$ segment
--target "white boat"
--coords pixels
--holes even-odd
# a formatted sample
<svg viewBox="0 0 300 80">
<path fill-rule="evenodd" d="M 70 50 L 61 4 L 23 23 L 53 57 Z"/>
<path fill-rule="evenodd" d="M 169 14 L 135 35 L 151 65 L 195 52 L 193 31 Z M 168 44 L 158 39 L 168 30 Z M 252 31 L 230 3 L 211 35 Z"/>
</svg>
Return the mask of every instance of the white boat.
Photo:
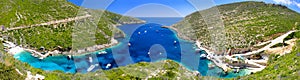
<svg viewBox="0 0 300 80">
<path fill-rule="evenodd" d="M 112 65 L 110 64 L 108 64 L 107 63 L 106 68 L 108 68 Z"/>
<path fill-rule="evenodd" d="M 128 46 L 131 46 L 131 43 L 128 43 Z"/>
<path fill-rule="evenodd" d="M 201 54 L 200 57 L 202 58 L 206 58 L 208 56 L 205 54 Z"/>
<path fill-rule="evenodd" d="M 89 61 L 90 63 L 94 61 L 93 60 L 92 57 L 89 57 Z"/>
<path fill-rule="evenodd" d="M 104 51 L 100 51 L 100 52 L 97 53 L 99 54 L 106 54 L 108 52 Z"/>
<path fill-rule="evenodd" d="M 88 72 L 92 71 L 95 67 L 95 65 L 91 65 L 87 70 Z"/>
<path fill-rule="evenodd" d="M 73 57 L 70 55 L 68 55 L 68 58 L 71 59 Z"/>
</svg>

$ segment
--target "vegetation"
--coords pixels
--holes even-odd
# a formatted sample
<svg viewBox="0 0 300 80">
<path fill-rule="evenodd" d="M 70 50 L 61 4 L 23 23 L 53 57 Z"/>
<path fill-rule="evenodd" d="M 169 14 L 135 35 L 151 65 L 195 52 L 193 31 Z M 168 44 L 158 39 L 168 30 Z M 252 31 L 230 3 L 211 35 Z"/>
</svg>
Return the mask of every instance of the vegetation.
<svg viewBox="0 0 300 80">
<path fill-rule="evenodd" d="M 300 25 L 299 27 L 300 19 L 300 14 L 287 8 L 287 7 L 280 5 L 271 4 L 267 4 L 262 2 L 256 2 L 250 1 L 248 2 L 242 2 L 229 4 L 221 5 L 205 10 L 196 12 L 192 14 L 187 16 L 184 20 L 179 23 L 174 25 L 182 33 L 194 40 L 198 40 L 202 42 L 205 47 L 211 47 L 220 45 L 221 47 L 230 48 L 241 48 L 248 47 L 259 42 L 267 41 L 277 37 L 281 34 L 285 33 L 288 31 L 298 29 L 299 31 Z M 223 34 L 225 36 L 219 36 Z"/>
<path fill-rule="evenodd" d="M 17 75 L 17 71 L 13 68 L 10 66 L 6 66 L 5 64 L 1 63 L 0 64 L 0 78 L 6 80 L 20 79 L 18 80 L 24 79 L 25 76 L 20 76 L 18 73 Z"/>
<path fill-rule="evenodd" d="M 84 80 L 88 79 L 103 80 L 109 80 L 113 79 L 114 80 L 119 79 L 124 80 L 133 79 L 138 80 L 147 78 L 147 77 L 152 80 L 155 79 L 161 79 L 159 80 L 166 79 L 177 79 L 178 76 L 180 76 L 179 79 L 197 79 L 198 77 L 193 73 L 187 70 L 182 66 L 181 66 L 177 63 L 169 60 L 151 63 L 143 62 L 122 67 L 116 68 L 109 70 L 99 70 L 95 72 L 91 72 L 84 74 L 78 73 L 74 74 L 66 73 L 59 71 L 46 71 L 32 67 L 26 63 L 23 63 L 13 58 L 11 55 L 7 54 L 2 54 L 6 56 L 5 60 L 7 64 L 11 64 L 9 66 L 7 65 L 1 65 L 4 63 L 0 63 L 0 71 L 2 73 L 0 76 L 2 78 L 1 76 L 7 76 L 4 78 L 13 79 L 18 78 L 23 79 L 26 77 L 26 71 L 31 71 L 32 75 L 39 74 L 45 76 L 45 80 Z M 21 73 L 25 74 L 25 75 L 22 76 L 18 74 L 15 70 L 15 69 L 19 69 Z M 157 74 L 156 76 L 154 75 L 151 78 L 149 77 L 151 73 L 153 74 Z M 7 71 L 1 71 L 2 70 L 9 70 Z M 19 76 L 21 77 L 16 77 Z"/>
<path fill-rule="evenodd" d="M 271 55 L 269 58 L 268 65 L 263 71 L 259 72 L 256 73 L 248 76 L 241 77 L 241 79 L 254 79 L 252 80 L 259 79 L 275 79 L 292 80 L 299 79 L 300 77 L 300 68 L 299 64 L 300 58 L 300 41 L 298 40 L 296 45 L 293 50 L 292 53 L 287 54 L 282 56 L 276 55 Z"/>
<path fill-rule="evenodd" d="M 5 32 L 9 37 L 8 39 L 24 46 L 35 48 L 44 47 L 49 50 L 53 50 L 58 46 L 62 46 L 65 50 L 69 50 L 73 46 L 79 48 L 96 44 L 103 44 L 109 42 L 110 37 L 112 37 L 114 28 L 113 25 L 135 21 L 140 21 L 137 19 L 123 16 L 106 11 L 90 10 L 86 9 L 85 11 L 93 17 L 60 24 L 41 26 Z M 218 6 L 219 9 L 224 21 L 227 38 L 234 41 L 252 43 L 269 40 L 287 31 L 300 28 L 299 24 L 300 18 L 299 14 L 292 11 L 283 6 L 258 2 L 243 2 L 241 3 L 237 3 Z M 7 53 L 1 52 L 0 55 L 0 60 L 3 59 L 0 63 L 0 79 L 23 79 L 26 77 L 26 71 L 30 71 L 34 74 L 40 74 L 45 76 L 47 80 L 68 80 L 72 79 L 77 80 L 96 79 L 94 80 L 125 79 L 146 79 L 155 80 L 178 79 L 182 80 L 191 79 L 195 79 L 199 80 L 204 79 L 216 79 L 218 78 L 205 77 L 193 72 L 189 71 L 179 64 L 173 61 L 168 60 L 151 63 L 142 62 L 109 70 L 99 70 L 95 72 L 90 72 L 85 74 L 77 73 L 76 74 L 64 73 L 60 71 L 44 71 L 40 69 L 36 69 L 25 63 L 20 62 Z M 53 2 L 40 0 L 1 0 L 0 4 L 2 12 L 0 12 L 1 15 L 8 15 L 6 16 L 0 16 L 0 24 L 2 24 L 6 27 L 14 27 L 24 25 L 28 25 L 37 24 L 53 20 L 66 19 L 64 18 L 74 17 L 76 12 L 79 8 L 63 0 L 57 0 Z M 300 42 L 298 40 L 293 52 L 284 56 L 272 55 L 269 59 L 268 66 L 263 71 L 247 76 L 236 78 L 240 79 L 299 79 L 300 71 L 299 61 L 300 59 Z M 195 30 L 197 36 L 194 40 L 200 40 L 205 42 L 204 45 L 209 45 L 214 36 L 210 34 L 208 29 L 204 23 L 205 22 L 201 17 L 200 13 L 195 13 L 185 18 L 185 20 L 175 25 L 182 33 L 186 33 L 184 29 L 191 28 L 191 30 Z M 245 46 L 246 43 L 242 43 L 241 45 L 231 45 L 237 42 L 228 43 L 227 47 L 238 47 Z M 299 38 L 300 33 L 296 33 L 286 39 Z M 22 76 L 17 73 L 15 69 L 19 69 L 21 73 L 25 74 Z M 178 28 L 184 25 L 191 25 L 191 27 L 182 28 Z M 77 45 L 72 45 L 72 42 L 81 42 Z M 17 17 L 24 16 L 19 21 Z M 96 33 L 92 33 L 88 30 L 94 30 Z M 80 36 L 74 40 L 70 39 L 75 37 Z M 100 21 L 96 18 L 100 16 Z M 31 9 L 35 9 L 38 8 L 36 11 Z M 1 44 L 0 48 L 3 49 Z M 42 9 L 44 9 L 50 10 L 48 11 Z M 96 25 L 97 27 L 92 27 Z M 192 31 L 188 33 L 193 33 Z"/>
<path fill-rule="evenodd" d="M 45 1 L 47 0 L 1 0 L 0 3 L 0 11 L 1 9 L 0 16 L 0 25 L 3 25 L 8 28 L 11 27 L 24 26 L 46 22 L 54 20 L 64 19 L 67 18 L 74 17 L 78 14 L 76 14 L 79 8 L 78 6 L 74 6 L 74 5 L 70 3 L 65 0 Z"/>
<path fill-rule="evenodd" d="M 15 59 L 10 55 L 6 54 L 2 54 L 5 56 L 5 65 L 1 65 L 4 63 L 0 63 L 1 70 L 6 70 L 4 71 L 0 71 L 2 73 L 0 76 L 5 76 L 5 78 L 12 79 L 16 78 L 17 75 L 21 77 L 17 77 L 21 79 L 26 77 L 26 75 L 22 76 L 16 73 L 15 69 L 19 69 L 23 74 L 25 74 L 27 70 L 32 72 L 32 74 L 40 74 L 45 76 L 47 80 L 67 80 L 76 79 L 74 80 L 81 79 L 95 79 L 99 80 L 118 79 L 131 79 L 138 80 L 147 78 L 150 80 L 158 80 L 173 79 L 177 79 L 179 76 L 179 79 L 195 79 L 199 80 L 204 79 L 220 79 L 207 76 L 201 76 L 190 71 L 186 69 L 182 66 L 175 62 L 170 60 L 163 61 L 151 63 L 143 62 L 122 67 L 116 68 L 109 70 L 99 70 L 95 72 L 90 72 L 85 74 L 77 73 L 76 74 L 64 73 L 60 71 L 44 71 L 40 69 L 34 68 L 29 65 L 25 63 L 23 63 Z M 236 78 L 234 79 L 291 79 L 299 79 L 300 68 L 299 64 L 300 56 L 299 51 L 300 53 L 300 41 L 297 41 L 297 45 L 292 53 L 284 55 L 285 56 L 274 55 L 270 56 L 269 60 L 268 65 L 263 71 L 250 75 Z M 151 74 L 157 74 L 155 75 L 149 75 Z"/>
<path fill-rule="evenodd" d="M 101 10 L 81 9 L 77 6 L 70 3 L 65 0 L 50 1 L 36 0 L 20 0 L 16 1 L 2 0 L 0 4 L 4 7 L 0 9 L 4 12 L 0 12 L 2 14 L 3 14 L 0 18 L 0 25 L 3 24 L 7 28 L 22 26 L 31 26 L 31 25 L 43 23 L 51 21 L 61 20 L 69 18 L 72 18 L 85 15 L 91 15 L 92 17 L 87 18 L 74 21 L 66 22 L 61 23 L 42 26 L 36 26 L 28 28 L 16 30 L 12 30 L 4 33 L 4 34 L 0 36 L 6 36 L 8 40 L 28 48 L 39 49 L 37 48 L 43 47 L 47 50 L 52 50 L 60 48 L 60 50 L 67 51 L 72 49 L 75 50 L 84 48 L 89 47 L 95 45 L 105 44 L 110 42 L 111 37 L 113 37 L 113 32 L 121 32 L 115 27 L 117 24 L 135 22 L 137 23 L 142 21 L 141 20 L 134 18 L 117 14 L 110 12 Z M 6 7 L 12 8 L 8 10 Z M 5 20 L 9 18 L 11 20 Z M 8 16 L 5 14 L 9 14 Z"/>
</svg>

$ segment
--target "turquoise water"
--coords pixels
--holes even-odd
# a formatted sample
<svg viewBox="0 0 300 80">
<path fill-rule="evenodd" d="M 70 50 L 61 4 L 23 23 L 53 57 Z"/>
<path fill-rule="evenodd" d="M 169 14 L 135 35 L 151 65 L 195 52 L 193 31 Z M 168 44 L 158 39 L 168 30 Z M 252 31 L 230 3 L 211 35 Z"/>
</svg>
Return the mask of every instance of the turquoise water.
<svg viewBox="0 0 300 80">
<path fill-rule="evenodd" d="M 24 52 L 18 53 L 20 54 L 15 54 L 14 57 L 15 58 L 23 62 L 29 63 L 32 67 L 50 71 L 57 70 L 63 71 L 65 72 L 74 73 L 76 72 L 76 68 L 74 64 L 74 61 L 72 60 L 68 60 L 67 56 L 51 56 L 44 59 L 39 59 L 35 57 L 34 57 L 28 52 L 22 51 Z"/>
<path fill-rule="evenodd" d="M 135 24 L 123 25 L 119 27 L 126 34 L 126 38 L 117 39 L 120 43 L 117 45 L 107 49 L 100 51 L 93 52 L 78 56 L 73 56 L 71 59 L 66 56 L 56 56 L 48 57 L 44 59 L 39 59 L 32 56 L 27 52 L 23 52 L 13 56 L 23 62 L 29 63 L 32 67 L 38 68 L 49 71 L 58 70 L 63 71 L 67 73 L 74 73 L 78 72 L 82 73 L 86 73 L 90 71 L 95 71 L 100 69 L 107 70 L 121 66 L 125 66 L 130 64 L 134 64 L 140 62 L 154 62 L 167 59 L 175 61 L 179 63 L 189 69 L 189 70 L 198 71 L 204 76 L 214 76 L 224 78 L 228 78 L 235 77 L 241 75 L 245 75 L 246 70 L 239 73 L 224 73 L 221 69 L 217 67 L 213 67 L 209 68 L 208 66 L 212 64 L 211 61 L 198 57 L 202 54 L 206 53 L 203 51 L 197 52 L 194 43 L 189 42 L 178 38 L 175 32 L 171 30 L 166 28 L 162 28 L 161 22 L 166 20 L 162 21 L 156 20 L 151 21 L 159 21 L 155 23 L 139 24 Z M 170 19 L 170 23 L 174 23 L 179 20 Z M 98 53 L 106 52 L 106 54 L 100 54 Z M 91 66 L 95 66 L 92 69 Z"/>
</svg>

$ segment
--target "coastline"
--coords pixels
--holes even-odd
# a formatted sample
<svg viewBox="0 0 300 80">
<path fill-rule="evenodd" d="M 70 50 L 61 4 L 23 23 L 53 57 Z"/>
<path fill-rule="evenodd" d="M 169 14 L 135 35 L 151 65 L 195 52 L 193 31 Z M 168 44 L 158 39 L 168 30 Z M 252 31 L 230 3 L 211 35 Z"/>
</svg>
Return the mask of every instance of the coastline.
<svg viewBox="0 0 300 80">
<path fill-rule="evenodd" d="M 263 48 L 256 50 L 248 52 L 231 55 L 227 55 L 230 54 L 231 54 L 231 49 L 223 53 L 228 53 L 220 56 L 215 54 L 215 51 L 212 51 L 207 48 L 206 47 L 201 45 L 200 41 L 196 40 L 197 41 L 194 41 L 188 38 L 181 33 L 180 34 L 179 30 L 171 26 L 163 26 L 164 28 L 168 28 L 173 30 L 177 32 L 177 36 L 185 40 L 191 41 L 195 43 L 200 50 L 204 50 L 207 54 L 208 55 L 202 55 L 199 57 L 205 57 L 213 63 L 218 67 L 222 69 L 225 73 L 229 73 L 237 71 L 238 72 L 242 70 L 243 71 L 245 71 L 245 74 L 243 75 L 247 75 L 261 71 L 267 67 L 267 66 L 259 64 L 257 63 L 263 63 L 267 64 L 269 58 L 265 57 L 261 60 L 251 59 L 243 59 L 242 64 L 238 63 L 238 64 L 243 65 L 241 64 L 249 65 L 253 65 L 243 68 L 240 67 L 242 66 L 238 66 L 234 65 L 231 63 L 230 62 L 239 61 L 238 58 L 240 57 L 244 57 L 258 53 L 262 51 L 268 51 L 272 50 L 271 46 L 275 45 L 275 44 L 284 42 L 284 38 L 288 36 L 290 34 L 296 32 L 296 30 L 289 31 L 286 33 L 273 40 L 272 40 L 253 45 L 255 46 L 260 45 L 260 46 L 265 45 Z M 289 42 L 287 43 L 292 45 L 291 47 L 290 45 L 288 50 L 280 51 L 283 53 L 277 53 L 281 55 L 281 56 L 290 52 L 291 52 L 292 47 L 293 45 L 292 42 L 288 41 Z M 284 49 L 286 47 L 277 47 L 277 51 L 280 48 Z M 225 61 L 228 60 L 229 60 L 229 63 Z"/>
<path fill-rule="evenodd" d="M 205 50 L 209 55 L 208 56 L 212 59 L 214 60 L 210 60 L 212 64 L 213 63 L 216 64 L 218 67 L 221 66 L 220 68 L 224 69 L 222 70 L 226 72 L 227 75 L 227 71 L 230 71 L 226 69 L 229 69 L 225 67 L 227 67 L 226 64 L 224 68 L 224 64 L 221 64 L 224 62 L 218 63 L 222 60 L 218 59 L 215 58 L 223 58 L 220 56 L 214 56 L 212 51 L 211 51 L 207 49 L 203 48 L 202 50 Z M 232 71 L 231 71 L 229 72 L 228 73 L 228 74 L 233 75 L 241 75 L 237 73 L 232 73 Z M 196 41 L 196 45 L 201 48 L 201 46 L 199 42 L 200 41 Z M 213 59 L 214 57 L 215 59 L 216 60 Z M 220 64 L 222 65 L 217 65 Z"/>
<path fill-rule="evenodd" d="M 60 55 L 70 55 L 74 56 L 79 55 L 86 54 L 90 52 L 100 51 L 100 50 L 104 49 L 117 45 L 119 42 L 114 38 L 116 37 L 113 37 L 110 39 L 110 43 L 96 45 L 84 48 L 84 49 L 65 51 L 51 50 L 53 51 L 42 51 L 47 53 L 43 54 L 41 53 L 43 52 L 40 52 L 34 49 L 30 49 L 30 48 L 28 49 L 24 48 L 21 46 L 19 46 L 11 42 L 2 40 L 4 43 L 2 44 L 6 44 L 7 49 L 6 51 L 11 54 L 14 55 L 21 52 L 26 51 L 32 53 L 33 56 L 38 57 L 41 59 L 43 59 L 49 56 Z M 125 23 L 123 24 L 118 24 L 112 25 L 116 27 L 121 26 L 125 24 L 134 24 L 138 24 L 145 23 L 145 21 L 140 21 L 136 22 L 122 22 L 120 23 Z M 122 33 L 121 31 L 122 35 L 124 35 L 123 31 Z"/>
<path fill-rule="evenodd" d="M 248 70 L 250 71 L 246 73 L 257 72 L 262 70 L 267 66 L 262 66 L 256 63 L 261 61 L 263 60 L 246 60 L 244 61 L 248 64 L 250 64 L 260 67 L 258 68 L 250 68 L 252 67 L 240 68 L 235 68 L 235 66 L 232 67 L 232 65 L 224 60 L 224 58 L 227 59 L 232 60 L 237 59 L 232 57 L 235 56 L 241 56 L 245 57 L 247 55 L 243 55 L 244 53 L 233 55 L 234 56 L 228 55 L 216 55 L 216 53 L 208 48 L 202 46 L 200 42 L 200 41 L 196 40 L 195 43 L 199 49 L 203 50 L 208 54 L 204 56 L 217 66 L 222 69 L 223 69 L 223 71 L 227 73 L 227 72 L 232 73 L 233 71 L 232 72 L 233 68 L 235 70 L 237 69 L 237 72 L 239 72 L 239 70 Z M 40 53 L 30 49 L 25 49 L 19 46 L 14 45 L 14 44 L 10 46 L 14 46 L 8 51 L 12 54 L 15 54 L 20 52 L 23 51 L 28 51 L 32 53 L 32 54 L 36 54 L 37 57 L 40 56 L 40 59 L 46 58 L 48 55 L 58 53 L 56 54 L 60 53 L 63 55 L 69 55 L 67 56 L 78 55 L 78 54 L 82 55 L 82 53 L 86 53 L 96 51 L 100 51 L 98 50 L 104 49 L 109 47 L 114 46 L 119 43 L 119 42 L 114 39 L 116 38 L 112 38 L 110 43 L 106 44 L 98 45 L 94 45 L 94 46 L 72 52 L 73 51 L 65 52 L 66 53 L 62 52 L 52 51 L 45 54 L 46 55 L 40 54 Z M 175 28 L 171 26 L 170 27 L 166 26 L 161 26 L 164 28 L 169 28 L 170 30 L 174 30 L 178 33 L 177 34 L 179 38 L 181 33 Z M 282 42 L 280 41 L 276 41 L 277 39 L 271 42 Z M 251 55 L 253 54 L 248 54 Z M 184 40 L 186 40 L 185 38 Z M 190 39 L 189 41 L 191 41 Z M 230 50 L 229 51 L 230 53 Z"/>
<path fill-rule="evenodd" d="M 38 58 L 43 59 L 49 56 L 60 55 L 80 55 L 90 52 L 100 51 L 101 50 L 118 44 L 119 42 L 113 38 L 111 39 L 111 43 L 108 44 L 96 45 L 89 47 L 87 47 L 87 48 L 74 51 L 69 51 L 61 52 L 57 50 L 51 51 L 46 51 L 45 55 L 44 53 L 43 55 L 42 53 L 32 49 L 26 49 L 20 46 L 18 46 L 11 42 L 7 41 L 3 41 L 4 46 L 6 46 L 6 49 L 5 50 L 10 54 L 14 55 L 24 51 L 29 52 L 35 57 L 40 57 Z"/>
<path fill-rule="evenodd" d="M 223 64 L 223 62 L 218 58 L 222 58 L 220 57 L 214 56 L 214 53 L 216 52 L 207 49 L 207 48 L 202 47 L 200 43 L 200 41 L 195 40 L 197 41 L 191 39 L 184 35 L 180 32 L 179 31 L 178 29 L 172 26 L 161 26 L 164 28 L 168 28 L 175 31 L 176 32 L 178 37 L 183 39 L 184 40 L 191 41 L 189 42 L 194 42 L 196 45 L 200 50 L 204 50 L 207 54 L 206 56 L 208 60 L 212 61 L 215 65 L 222 69 L 223 71 L 227 72 L 231 69 L 226 65 L 228 64 Z M 222 63 L 219 63 L 220 62 Z"/>
<path fill-rule="evenodd" d="M 192 42 L 196 42 L 196 41 L 191 39 L 188 37 L 184 35 L 176 28 L 172 26 L 161 26 L 164 28 L 169 28 L 169 29 L 174 31 L 178 34 L 176 34 L 179 38 Z"/>
</svg>

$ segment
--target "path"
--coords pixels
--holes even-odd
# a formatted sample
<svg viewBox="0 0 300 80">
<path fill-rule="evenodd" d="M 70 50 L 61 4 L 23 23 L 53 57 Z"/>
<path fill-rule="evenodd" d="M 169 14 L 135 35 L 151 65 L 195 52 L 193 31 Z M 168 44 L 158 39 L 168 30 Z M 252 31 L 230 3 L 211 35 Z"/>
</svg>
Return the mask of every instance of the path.
<svg viewBox="0 0 300 80">
<path fill-rule="evenodd" d="M 245 60 L 246 63 L 254 65 L 260 67 L 258 68 L 249 68 L 247 69 L 251 70 L 249 71 L 254 73 L 262 70 L 267 66 L 265 66 L 255 63 L 258 62 L 264 62 L 266 61 L 262 61 L 250 60 Z"/>
<path fill-rule="evenodd" d="M 203 50 L 208 54 L 207 57 L 210 60 L 214 62 L 217 66 L 221 68 L 225 71 L 229 68 L 226 63 L 222 62 L 221 58 L 226 58 L 230 60 L 232 60 L 236 59 L 231 57 L 236 56 L 243 56 L 252 55 L 269 49 L 273 46 L 279 43 L 283 43 L 284 39 L 289 35 L 293 33 L 299 31 L 297 30 L 294 30 L 290 31 L 276 38 L 276 39 L 265 42 L 264 42 L 258 45 L 264 45 L 268 43 L 271 43 L 266 46 L 262 48 L 255 51 L 250 52 L 243 54 L 235 54 L 231 56 L 227 55 L 223 56 L 213 56 L 214 52 L 207 49 L 201 46 L 199 41 L 196 41 L 196 45 L 202 50 Z M 245 60 L 246 63 L 254 65 L 260 67 L 258 68 L 247 68 L 251 71 L 249 72 L 257 72 L 262 70 L 267 66 L 264 66 L 257 63 L 267 63 L 267 59 L 262 59 L 264 60 Z"/>
<path fill-rule="evenodd" d="M 283 43 L 284 39 L 290 34 L 296 32 L 297 32 L 297 30 L 293 30 L 288 32 L 283 35 L 282 35 L 271 41 L 271 43 L 264 47 L 255 51 L 250 52 L 243 54 L 235 54 L 231 56 L 244 56 L 251 55 L 264 51 L 269 49 L 273 46 L 279 43 Z"/>
<path fill-rule="evenodd" d="M 299 39 L 290 39 L 292 40 L 288 40 L 284 42 L 288 45 L 286 46 L 280 46 L 266 50 L 267 53 L 278 54 L 282 55 L 280 56 L 287 54 L 287 53 L 291 53 L 293 49 L 294 45 L 295 47 L 296 41 Z"/>
<path fill-rule="evenodd" d="M 290 31 L 280 36 L 273 40 L 268 41 L 260 44 L 260 45 L 264 45 L 268 43 L 271 43 L 266 46 L 262 48 L 255 51 L 250 52 L 243 54 L 235 54 L 231 56 L 244 56 L 256 54 L 261 52 L 267 50 L 271 49 L 271 47 L 279 43 L 283 43 L 284 39 L 291 34 L 295 32 L 297 32 L 297 30 L 294 30 Z M 254 72 L 254 73 L 262 70 L 267 66 L 264 66 L 257 63 L 267 63 L 267 59 L 262 59 L 264 60 L 245 60 L 246 63 L 254 65 L 260 67 L 258 68 L 247 68 L 251 71 L 249 72 Z M 232 57 L 225 57 L 228 59 L 232 59 Z"/>
<path fill-rule="evenodd" d="M 40 59 L 43 59 L 47 57 L 51 54 L 61 53 L 70 54 L 74 54 L 74 52 L 77 53 L 75 52 L 80 52 L 80 50 L 67 52 L 51 51 L 48 52 L 44 55 L 39 52 L 36 51 L 31 49 L 25 49 L 12 43 L 13 42 L 5 41 L 4 46 L 8 47 L 9 50 L 8 51 L 9 53 L 14 54 L 24 50 L 32 53 L 37 57 L 39 56 Z M 6 31 L 15 30 L 27 28 L 34 27 L 42 26 L 47 25 L 57 24 L 62 23 L 66 23 L 72 21 L 88 18 L 93 16 L 89 15 L 91 14 L 86 13 L 86 15 L 82 16 L 78 16 L 73 18 L 69 18 L 60 20 L 45 22 L 45 23 L 36 24 L 28 26 L 22 26 L 18 27 L 8 28 Z M 99 45 L 91 46 L 93 47 L 88 47 L 83 50 L 87 50 L 86 49 L 88 50 L 83 52 L 86 52 L 95 51 L 109 47 L 113 45 L 115 45 L 119 42 L 117 40 L 113 39 L 111 39 L 111 43 Z M 109 39 L 109 36 L 107 35 L 101 30 L 100 32 L 105 36 L 105 38 Z M 92 25 L 97 26 L 97 25 L 93 23 Z M 4 31 L 2 31 L 2 32 L 6 32 Z M 1 39 L 3 40 L 2 37 Z"/>
<path fill-rule="evenodd" d="M 262 42 L 258 44 L 253 45 L 255 46 L 262 46 L 267 44 L 271 42 L 271 39 L 270 41 Z"/>
<path fill-rule="evenodd" d="M 15 30 L 27 28 L 34 27 L 42 26 L 55 24 L 64 23 L 77 20 L 84 19 L 92 16 L 89 14 L 87 14 L 83 16 L 78 16 L 73 18 L 69 18 L 60 20 L 45 22 L 45 23 L 36 24 L 28 26 L 23 26 L 17 27 L 9 28 L 5 31 Z"/>
</svg>

